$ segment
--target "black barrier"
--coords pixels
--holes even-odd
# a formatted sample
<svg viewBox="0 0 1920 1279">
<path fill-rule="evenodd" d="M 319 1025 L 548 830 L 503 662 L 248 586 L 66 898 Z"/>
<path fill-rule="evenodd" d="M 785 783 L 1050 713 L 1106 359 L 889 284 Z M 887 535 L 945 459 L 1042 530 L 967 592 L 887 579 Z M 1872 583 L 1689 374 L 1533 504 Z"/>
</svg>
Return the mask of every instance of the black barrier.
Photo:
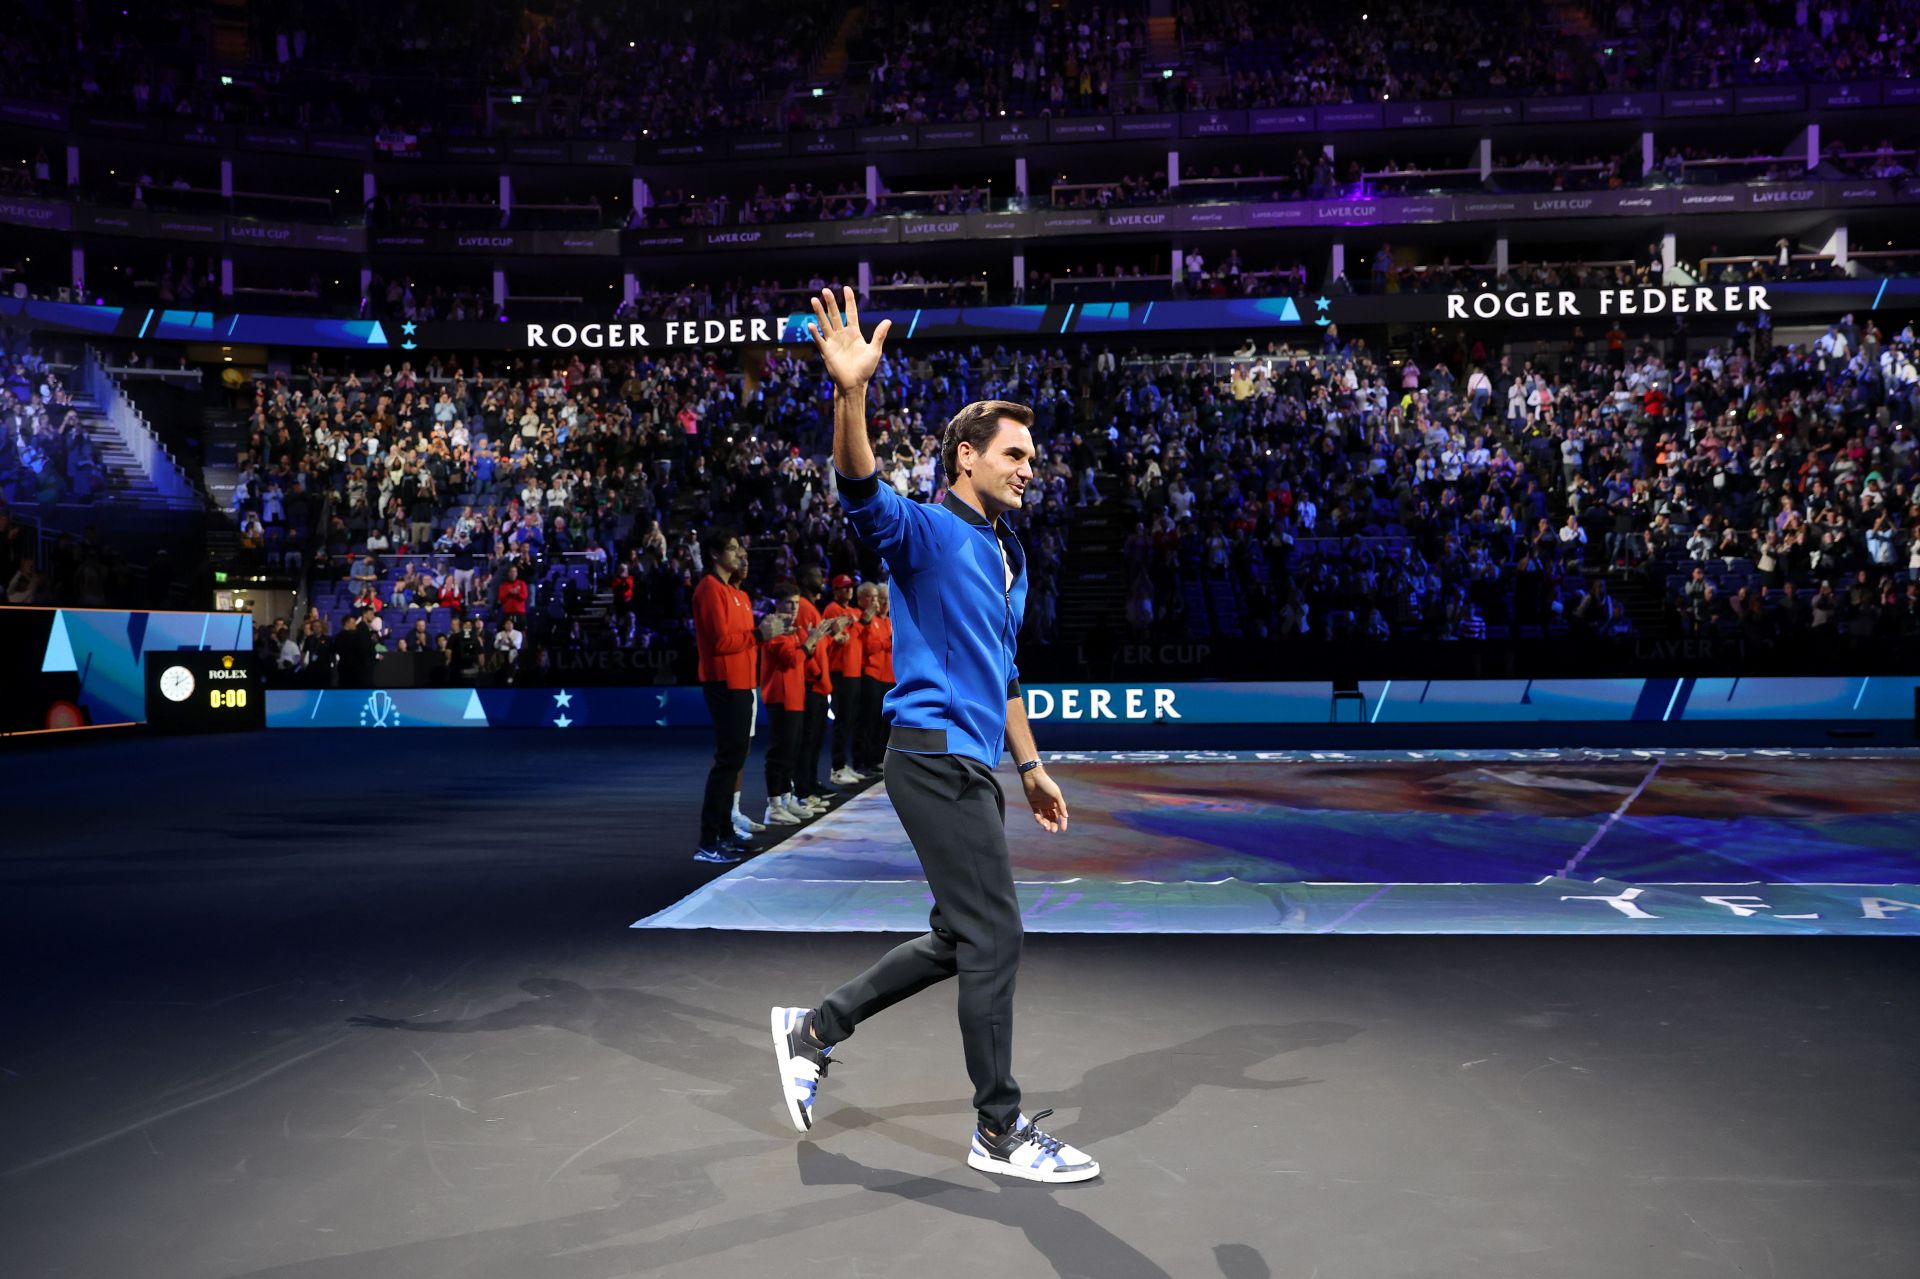
<svg viewBox="0 0 1920 1279">
<path fill-rule="evenodd" d="M 19 198 L 0 200 L 0 224 L 153 238 L 287 244 L 292 247 L 456 256 L 677 256 L 689 250 L 720 252 L 780 248 L 1201 232 L 1643 217 L 1889 206 L 1920 203 L 1920 179 L 1766 183 L 1565 193 L 1382 197 L 1365 199 L 1154 206 L 1107 210 L 1051 210 L 878 218 L 736 227 L 576 231 L 329 228 L 329 235 L 259 230 L 263 227 L 310 226 L 132 208 L 63 205 L 55 201 Z"/>
</svg>

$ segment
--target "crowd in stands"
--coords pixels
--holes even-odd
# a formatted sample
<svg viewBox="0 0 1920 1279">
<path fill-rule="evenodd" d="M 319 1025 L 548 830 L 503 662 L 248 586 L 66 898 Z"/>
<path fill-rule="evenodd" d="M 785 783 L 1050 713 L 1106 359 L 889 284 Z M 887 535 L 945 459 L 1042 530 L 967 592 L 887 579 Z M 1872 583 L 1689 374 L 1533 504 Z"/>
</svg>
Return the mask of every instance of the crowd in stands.
<svg viewBox="0 0 1920 1279">
<path fill-rule="evenodd" d="M 1901 0 L 1799 0 L 1749 12 L 1735 23 L 1716 0 L 1683 0 L 1677 3 L 1634 5 L 1631 0 L 1622 0 L 1613 13 L 1612 34 L 1635 39 L 1645 52 L 1628 66 L 1625 87 L 1705 88 L 1755 82 L 1904 78 L 1920 69 L 1920 34 L 1916 33 L 1910 7 Z"/>
<path fill-rule="evenodd" d="M 33 349 L 23 346 L 6 358 L 0 386 L 0 502 L 20 508 L 99 501 L 106 487 L 102 451 L 82 427 L 70 393 L 59 375 Z"/>
<path fill-rule="evenodd" d="M 497 192 L 481 191 L 461 191 L 450 188 L 438 193 L 406 192 L 383 192 L 365 208 L 367 225 L 393 229 L 492 229 L 507 225 L 507 216 L 501 209 Z"/>
<path fill-rule="evenodd" d="M 1272 347 L 1202 360 L 974 349 L 889 354 L 869 396 L 884 480 L 919 501 L 942 493 L 934 439 L 946 416 L 972 398 L 1016 398 L 1036 407 L 1037 483 L 1017 521 L 1035 572 L 1025 642 L 1055 639 L 1074 510 L 1098 505 L 1130 515 L 1125 613 L 1111 622 L 1144 638 L 1452 639 L 1631 633 L 1626 595 L 1664 605 L 1684 628 L 1753 636 L 1914 633 L 1917 572 L 1914 421 L 1920 398 L 1913 332 L 1886 333 L 1849 319 L 1808 347 L 1771 347 L 1763 336 L 1669 360 L 1649 346 L 1565 359 L 1504 357 L 1462 337 L 1391 360 L 1354 341 L 1311 354 Z M 472 372 L 429 364 L 350 374 L 308 370 L 288 384 L 263 384 L 249 494 L 304 489 L 332 512 L 310 555 L 318 582 L 341 582 L 292 638 L 288 666 L 327 678 L 340 659 L 330 644 L 349 623 L 392 652 L 426 650 L 450 678 L 510 678 L 560 646 L 686 653 L 692 590 L 703 570 L 697 530 L 717 521 L 740 529 L 754 589 L 814 570 L 875 580 L 882 566 L 852 538 L 833 494 L 821 372 L 799 352 L 779 352 L 738 379 L 710 357 Z"/>
<path fill-rule="evenodd" d="M 1911 141 L 1896 146 L 1890 139 L 1882 138 L 1871 148 L 1856 145 L 1843 140 L 1835 140 L 1824 143 L 1821 168 L 1831 168 L 1836 176 L 1895 179 L 1912 176 L 1920 162 L 1920 151 Z"/>
<path fill-rule="evenodd" d="M 863 185 L 842 179 L 831 192 L 811 181 L 789 180 L 784 190 L 770 191 L 765 183 L 757 184 L 751 194 L 719 193 L 702 198 L 677 189 L 664 191 L 658 201 L 630 216 L 629 226 L 659 229 L 693 226 L 752 225 L 858 219 L 901 214 L 945 215 L 993 211 L 1013 203 L 1005 199 L 995 201 L 991 186 L 965 184 L 895 193 L 882 180 L 875 195 L 868 196 Z"/>
<path fill-rule="evenodd" d="M 370 278 L 367 291 L 360 300 L 360 318 L 428 322 L 437 320 L 456 321 L 496 320 L 500 312 L 489 293 L 477 288 L 463 288 L 456 285 L 417 283 L 411 275 L 384 275 L 376 271 Z"/>
<path fill-rule="evenodd" d="M 369 632 L 377 651 L 430 651 L 457 678 L 514 678 L 523 663 L 537 666 L 556 645 L 686 652 L 691 592 L 702 570 L 697 531 L 715 519 L 729 519 L 752 549 L 757 579 L 798 575 L 807 564 L 872 579 L 879 564 L 855 546 L 831 491 L 821 371 L 796 353 L 781 351 L 753 370 L 726 370 L 717 359 L 682 354 L 660 360 L 470 372 L 438 363 L 335 372 L 317 367 L 258 385 L 251 445 L 235 496 L 236 507 L 273 566 L 309 570 L 319 605 L 290 637 L 286 668 L 314 679 L 333 679 L 366 638 L 339 643 L 349 628 Z M 890 356 L 868 393 L 890 478 L 902 491 L 932 497 L 936 434 L 974 383 L 1028 392 L 1048 430 L 1065 417 L 1065 359 L 973 369 L 961 355 L 955 372 Z M 1060 492 L 1047 491 L 1026 515 L 1038 599 L 1052 598 L 1040 584 L 1059 564 L 1068 516 Z M 457 661 L 470 623 L 487 662 Z M 294 508 L 295 496 L 325 522 L 309 535 Z M 612 600 L 604 625 L 586 615 L 595 597 Z M 514 654 L 496 648 L 512 619 Z"/>
<path fill-rule="evenodd" d="M 123 548 L 104 537 L 96 525 L 89 524 L 78 533 L 48 530 L 40 523 L 35 506 L 13 508 L 0 499 L 0 581 L 4 582 L 0 605 L 46 607 L 108 608 L 177 608 L 182 605 L 191 566 L 176 565 L 167 549 L 154 550 L 144 563 L 134 563 Z"/>
<path fill-rule="evenodd" d="M 1750 637 L 1914 634 L 1920 624 L 1914 424 L 1920 420 L 1920 370 L 1912 328 L 1886 333 L 1870 317 L 1847 317 L 1810 344 L 1775 346 L 1766 331 L 1673 358 L 1612 331 L 1605 352 L 1525 359 L 1488 350 L 1463 333 L 1392 357 L 1331 335 L 1315 354 L 1272 345 L 1201 359 L 974 348 L 889 353 L 868 394 L 884 479 L 910 498 L 935 501 L 943 490 L 934 441 L 947 416 L 971 399 L 1006 398 L 1033 404 L 1040 464 L 1018 526 L 1035 573 L 1024 641 L 1055 639 L 1075 509 L 1098 506 L 1130 516 L 1124 613 L 1112 622 L 1146 639 L 1220 635 L 1328 640 L 1626 634 L 1635 627 L 1623 595 L 1657 603 L 1689 632 Z M 718 520 L 741 530 L 755 588 L 815 571 L 877 579 L 882 565 L 853 539 L 834 497 L 822 373 L 803 351 L 781 350 L 742 370 L 711 354 L 465 369 L 435 358 L 372 369 L 320 365 L 257 384 L 253 430 L 234 499 L 249 550 L 271 565 L 309 574 L 313 608 L 261 642 L 290 679 L 357 679 L 381 652 L 421 654 L 445 680 L 517 679 L 562 647 L 657 652 L 666 668 L 689 652 L 691 591 L 703 569 L 697 532 Z M 112 560 L 70 542 L 52 564 L 12 565 L 9 602 L 105 600 L 112 591 Z M 16 360 L 4 392 L 8 440 L 49 435 L 61 392 L 45 371 Z"/>
<path fill-rule="evenodd" d="M 85 512 L 73 509 L 104 501 L 107 488 L 100 448 L 81 426 L 59 371 L 25 340 L 9 338 L 0 354 L 0 582 L 5 582 L 0 602 L 11 605 L 91 607 L 172 607 L 182 582 L 168 553 L 162 549 L 135 565 L 122 548 L 103 538 Z M 48 522 L 57 512 L 64 524 Z"/>
<path fill-rule="evenodd" d="M 1904 0 L 1797 0 L 1732 15 L 1717 1 L 1559 5 L 1548 14 L 1518 0 L 1467 7 L 1436 0 L 1388 0 L 1375 7 L 1318 3 L 1281 9 L 1240 0 L 1186 0 L 1175 9 L 1175 45 L 1155 50 L 1148 35 L 1148 6 L 1132 1 L 1066 8 L 1034 0 L 982 0 L 927 9 L 869 7 L 843 31 L 827 29 L 832 7 L 752 2 L 702 8 L 658 0 L 570 1 L 532 11 L 518 4 L 414 0 L 400 17 L 372 0 L 310 0 L 279 20 L 256 23 L 246 65 L 214 67 L 185 0 L 121 8 L 23 0 L 0 38 L 0 95 L 65 101 L 107 112 L 369 132 L 403 148 L 411 136 L 483 132 L 628 136 L 651 139 L 901 121 L 1508 96 L 1907 76 L 1920 69 L 1920 39 Z M 844 41 L 847 71 L 830 92 L 813 84 L 818 55 Z M 509 111 L 488 91 L 522 89 L 526 107 Z"/>
<path fill-rule="evenodd" d="M 1143 638 L 1188 635 L 1201 623 L 1232 634 L 1384 639 L 1392 635 L 1463 638 L 1627 632 L 1633 623 L 1607 575 L 1633 576 L 1690 631 L 1768 639 L 1826 634 L 1920 636 L 1920 505 L 1914 429 L 1920 386 L 1912 328 L 1891 336 L 1850 317 L 1809 346 L 1710 349 L 1671 363 L 1650 349 L 1540 365 L 1478 350 L 1463 337 L 1423 357 L 1383 361 L 1358 344 L 1322 356 L 1272 352 L 1235 361 L 1225 380 L 1211 363 L 1142 368 L 1106 428 L 1115 460 L 1098 484 L 1138 518 L 1128 553 L 1128 625 Z"/>
</svg>

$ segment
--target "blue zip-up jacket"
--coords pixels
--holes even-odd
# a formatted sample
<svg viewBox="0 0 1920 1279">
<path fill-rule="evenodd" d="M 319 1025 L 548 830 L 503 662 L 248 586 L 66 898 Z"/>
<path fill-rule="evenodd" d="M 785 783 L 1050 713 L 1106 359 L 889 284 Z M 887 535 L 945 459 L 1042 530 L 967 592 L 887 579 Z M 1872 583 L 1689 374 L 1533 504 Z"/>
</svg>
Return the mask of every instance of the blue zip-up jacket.
<svg viewBox="0 0 1920 1279">
<path fill-rule="evenodd" d="M 875 472 L 858 480 L 837 473 L 839 497 L 859 538 L 885 559 L 891 578 L 895 681 L 882 706 L 892 722 L 889 747 L 910 753 L 963 755 L 996 767 L 1005 749 L 1006 702 L 1019 695 L 1016 648 L 1028 592 L 1025 550 L 1004 519 L 991 526 L 982 513 L 949 491 L 941 505 L 918 503 L 901 496 Z"/>
</svg>

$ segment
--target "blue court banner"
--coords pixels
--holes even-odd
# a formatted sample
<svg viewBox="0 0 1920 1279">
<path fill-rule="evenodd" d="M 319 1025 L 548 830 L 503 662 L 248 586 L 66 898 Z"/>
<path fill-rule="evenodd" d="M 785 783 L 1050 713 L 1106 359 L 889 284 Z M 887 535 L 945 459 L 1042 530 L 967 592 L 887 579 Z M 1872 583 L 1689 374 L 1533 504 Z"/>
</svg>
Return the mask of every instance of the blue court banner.
<svg viewBox="0 0 1920 1279">
<path fill-rule="evenodd" d="M 1335 718 L 1379 724 L 1676 723 L 1771 721 L 1866 723 L 1911 720 L 1920 676 L 1849 676 L 1845 677 L 1657 678 L 1466 680 L 1362 680 L 1346 691 L 1327 681 L 1093 684 L 1035 684 L 1022 687 L 1029 719 L 1036 723 L 1167 725 L 1324 724 Z M 701 690 L 690 686 L 619 688 L 524 688 L 344 690 L 269 690 L 269 728 L 508 727 L 530 729 L 693 727 L 710 723 Z"/>
</svg>

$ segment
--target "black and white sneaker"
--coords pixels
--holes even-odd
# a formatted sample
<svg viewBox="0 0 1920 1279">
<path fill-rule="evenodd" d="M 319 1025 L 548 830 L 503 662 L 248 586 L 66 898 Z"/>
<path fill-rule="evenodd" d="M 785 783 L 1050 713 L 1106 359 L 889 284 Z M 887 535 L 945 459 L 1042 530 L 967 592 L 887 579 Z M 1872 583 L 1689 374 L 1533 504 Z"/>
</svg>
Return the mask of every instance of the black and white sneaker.
<svg viewBox="0 0 1920 1279">
<path fill-rule="evenodd" d="M 743 856 L 737 843 L 723 839 L 702 843 L 693 855 L 692 861 L 716 864 L 730 864 L 739 862 Z"/>
<path fill-rule="evenodd" d="M 1069 1183 L 1090 1179 L 1100 1174 L 1100 1166 L 1091 1156 L 1046 1133 L 1037 1126 L 1037 1121 L 1053 1113 L 1049 1108 L 1030 1118 L 1020 1115 L 1014 1129 L 994 1139 L 977 1127 L 973 1135 L 967 1162 L 973 1169 L 1046 1183 Z"/>
<path fill-rule="evenodd" d="M 805 1132 L 811 1128 L 811 1112 L 820 1078 L 824 1078 L 830 1066 L 833 1046 L 819 1046 L 808 1036 L 805 1029 L 810 1009 L 773 1007 L 771 1011 L 770 1027 L 782 1085 L 782 1093 L 789 1115 L 797 1130 Z"/>
</svg>

